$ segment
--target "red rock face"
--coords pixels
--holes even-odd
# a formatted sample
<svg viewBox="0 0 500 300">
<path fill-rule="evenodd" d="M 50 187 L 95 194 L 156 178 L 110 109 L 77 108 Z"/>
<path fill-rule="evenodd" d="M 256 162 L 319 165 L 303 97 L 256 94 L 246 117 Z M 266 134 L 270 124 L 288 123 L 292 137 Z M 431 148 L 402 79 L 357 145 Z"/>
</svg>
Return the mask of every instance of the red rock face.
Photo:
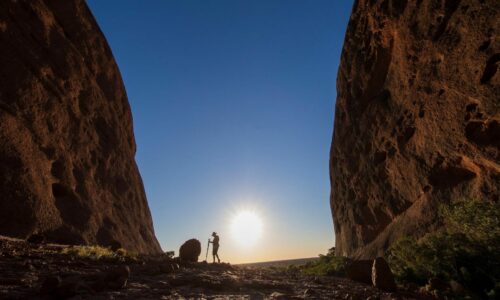
<svg viewBox="0 0 500 300">
<path fill-rule="evenodd" d="M 436 216 L 438 204 L 464 197 L 500 202 L 500 72 L 498 68 L 500 60 L 500 0 L 421 0 L 417 1 L 395 0 L 357 0 L 354 5 L 345 40 L 337 82 L 338 92 L 330 165 L 331 173 L 331 204 L 335 226 L 337 254 L 360 258 L 373 258 L 381 254 L 396 239 L 405 235 L 419 236 L 439 226 Z"/>
<path fill-rule="evenodd" d="M 161 250 L 155 236 L 142 182 L 134 158 L 136 148 L 133 133 L 131 112 L 119 71 L 105 39 L 84 0 L 46 0 L 20 1 L 7 0 L 0 3 L 0 234 L 18 237 L 27 237 L 33 234 L 42 234 L 50 241 L 75 244 L 93 244 L 112 245 L 121 244 L 124 248 L 144 253 L 156 253 Z"/>
</svg>

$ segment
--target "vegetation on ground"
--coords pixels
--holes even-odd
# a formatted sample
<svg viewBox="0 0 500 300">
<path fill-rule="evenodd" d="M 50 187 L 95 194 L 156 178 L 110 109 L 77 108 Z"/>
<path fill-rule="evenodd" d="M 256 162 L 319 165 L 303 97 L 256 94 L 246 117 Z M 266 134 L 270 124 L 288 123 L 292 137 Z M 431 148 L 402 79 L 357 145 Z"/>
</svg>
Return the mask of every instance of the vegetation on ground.
<svg viewBox="0 0 500 300">
<path fill-rule="evenodd" d="M 125 261 L 134 261 L 138 259 L 138 254 L 126 250 L 122 248 L 114 251 L 109 248 L 98 246 L 70 246 L 62 249 L 61 253 L 68 255 L 95 260 Z"/>
<path fill-rule="evenodd" d="M 298 267 L 302 272 L 311 275 L 345 276 L 345 271 L 348 260 L 346 257 L 335 256 L 335 249 L 334 247 L 330 249 L 326 255 L 319 254 L 319 260 L 311 262 L 309 262 L 302 266 Z"/>
<path fill-rule="evenodd" d="M 456 281 L 467 290 L 481 298 L 495 299 L 500 296 L 500 203 L 466 199 L 441 206 L 438 213 L 444 223 L 443 230 L 427 234 L 418 240 L 409 236 L 399 240 L 390 247 L 387 256 L 388 261 L 393 272 L 399 282 L 412 282 L 424 285 L 432 278 L 437 278 L 445 282 Z"/>
</svg>

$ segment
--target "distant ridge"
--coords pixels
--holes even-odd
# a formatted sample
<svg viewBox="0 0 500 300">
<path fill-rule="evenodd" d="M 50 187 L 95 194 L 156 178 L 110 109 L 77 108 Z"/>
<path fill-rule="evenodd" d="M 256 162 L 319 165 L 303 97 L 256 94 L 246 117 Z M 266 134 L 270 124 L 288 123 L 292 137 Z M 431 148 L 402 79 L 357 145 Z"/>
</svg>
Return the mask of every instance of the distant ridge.
<svg viewBox="0 0 500 300">
<path fill-rule="evenodd" d="M 250 267 L 263 267 L 280 266 L 299 265 L 303 265 L 309 262 L 311 262 L 315 261 L 319 259 L 319 257 L 312 257 L 310 258 L 291 259 L 283 260 L 270 261 L 262 262 L 248 263 L 240 264 L 236 264 L 237 266 Z"/>
</svg>

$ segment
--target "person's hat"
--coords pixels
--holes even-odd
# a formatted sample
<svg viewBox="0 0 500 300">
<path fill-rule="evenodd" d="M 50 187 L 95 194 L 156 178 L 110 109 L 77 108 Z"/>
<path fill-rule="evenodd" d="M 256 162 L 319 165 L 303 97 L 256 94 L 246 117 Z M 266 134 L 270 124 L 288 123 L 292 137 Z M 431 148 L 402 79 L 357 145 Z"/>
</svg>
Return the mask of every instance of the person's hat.
<svg viewBox="0 0 500 300">
<path fill-rule="evenodd" d="M 218 233 L 214 232 L 213 231 L 212 236 L 214 236 Z"/>
</svg>

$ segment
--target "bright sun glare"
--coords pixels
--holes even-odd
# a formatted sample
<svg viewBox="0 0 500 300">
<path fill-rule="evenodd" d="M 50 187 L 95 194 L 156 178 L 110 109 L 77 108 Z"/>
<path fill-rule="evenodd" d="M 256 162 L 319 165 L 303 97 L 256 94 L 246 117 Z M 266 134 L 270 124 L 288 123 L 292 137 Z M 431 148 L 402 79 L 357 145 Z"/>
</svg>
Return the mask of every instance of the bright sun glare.
<svg viewBox="0 0 500 300">
<path fill-rule="evenodd" d="M 262 222 L 259 216 L 255 212 L 247 211 L 243 211 L 236 214 L 232 220 L 231 229 L 232 236 L 235 241 L 242 246 L 250 246 L 254 244 L 260 237 L 262 233 Z"/>
</svg>

